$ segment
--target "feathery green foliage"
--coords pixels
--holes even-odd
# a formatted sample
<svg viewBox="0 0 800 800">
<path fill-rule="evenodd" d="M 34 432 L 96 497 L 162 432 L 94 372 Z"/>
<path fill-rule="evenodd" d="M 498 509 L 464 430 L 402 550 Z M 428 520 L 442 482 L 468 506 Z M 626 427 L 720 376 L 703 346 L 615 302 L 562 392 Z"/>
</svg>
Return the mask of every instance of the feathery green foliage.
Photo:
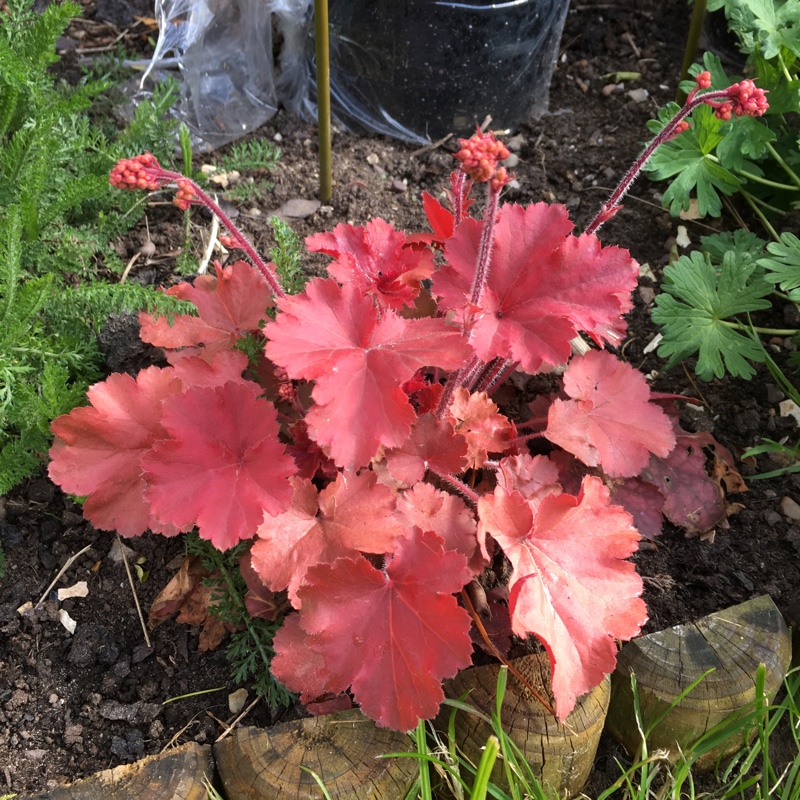
<svg viewBox="0 0 800 800">
<path fill-rule="evenodd" d="M 10 0 L 0 18 L 0 495 L 39 469 L 51 442 L 50 420 L 83 402 L 87 385 L 101 377 L 102 357 L 95 335 L 110 312 L 145 308 L 166 313 L 175 304 L 170 299 L 137 285 L 100 282 L 97 269 L 120 274 L 125 266 L 112 247 L 111 240 L 137 222 L 145 209 L 141 198 L 113 190 L 108 183 L 108 171 L 119 158 L 149 149 L 169 163 L 169 146 L 176 124 L 166 114 L 176 95 L 175 84 L 159 86 L 150 102 L 140 103 L 130 124 L 122 131 L 103 132 L 89 119 L 90 104 L 110 85 L 105 81 L 85 81 L 74 88 L 56 81 L 47 68 L 58 60 L 54 44 L 72 18 L 82 11 L 75 3 L 50 4 L 41 15 L 33 11 L 31 0 Z"/>
<path fill-rule="evenodd" d="M 272 640 L 282 622 L 282 618 L 275 621 L 252 617 L 246 609 L 244 597 L 248 589 L 238 567 L 238 562 L 247 552 L 249 542 L 244 542 L 224 552 L 219 551 L 209 542 L 192 533 L 186 537 L 186 548 L 188 553 L 199 557 L 210 576 L 203 582 L 212 589 L 210 612 L 234 629 L 226 654 L 232 665 L 234 682 L 241 683 L 252 680 L 255 693 L 266 700 L 271 709 L 289 705 L 294 698 L 271 674 L 269 665 L 274 654 Z"/>
</svg>

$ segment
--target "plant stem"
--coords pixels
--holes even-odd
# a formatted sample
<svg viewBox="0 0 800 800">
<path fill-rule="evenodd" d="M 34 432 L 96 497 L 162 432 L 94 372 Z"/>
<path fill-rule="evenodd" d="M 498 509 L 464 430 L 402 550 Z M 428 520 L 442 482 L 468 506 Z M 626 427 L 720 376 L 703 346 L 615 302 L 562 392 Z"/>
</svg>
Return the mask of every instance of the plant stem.
<svg viewBox="0 0 800 800">
<path fill-rule="evenodd" d="M 500 189 L 495 190 L 488 182 L 486 205 L 484 209 L 483 222 L 477 257 L 475 273 L 470 294 L 470 304 L 474 306 L 480 306 L 489 273 L 494 235 L 494 231 L 499 203 Z"/>
<path fill-rule="evenodd" d="M 784 191 L 798 191 L 800 186 L 784 184 L 766 179 L 745 170 L 733 170 L 738 174 L 743 176 L 754 182 Z M 712 154 L 707 154 L 706 157 L 711 161 L 718 164 L 720 163 L 720 159 Z"/>
<path fill-rule="evenodd" d="M 617 207 L 642 169 L 658 147 L 673 138 L 677 133 L 678 125 L 698 106 L 710 101 L 722 101 L 728 98 L 728 89 L 698 93 L 688 99 L 686 103 L 651 141 L 626 173 L 584 232 L 588 234 L 593 234 L 609 219 L 613 216 Z"/>
<path fill-rule="evenodd" d="M 206 206 L 223 224 L 237 244 L 248 256 L 254 265 L 264 276 L 273 292 L 278 297 L 285 298 L 286 294 L 277 275 L 263 259 L 250 242 L 223 211 L 213 198 L 192 180 L 178 173 L 159 168 L 157 175 L 160 185 L 170 181 L 185 181 L 190 184 L 198 202 Z"/>
<path fill-rule="evenodd" d="M 792 336 L 800 333 L 800 329 L 785 329 L 769 328 L 742 324 L 726 320 L 718 320 L 719 324 L 733 329 L 745 331 L 753 331 L 759 334 L 778 336 Z"/>
<path fill-rule="evenodd" d="M 470 503 L 477 506 L 479 495 L 467 485 L 457 478 L 451 475 L 433 470 L 432 471 L 445 483 L 449 485 L 465 498 Z"/>
<path fill-rule="evenodd" d="M 697 54 L 707 7 L 707 0 L 694 0 L 690 26 L 686 42 L 680 76 L 680 82 L 690 78 L 689 69 L 694 62 Z M 676 96 L 676 102 L 681 105 L 686 101 L 687 97 L 686 93 L 679 89 Z"/>
<path fill-rule="evenodd" d="M 783 169 L 797 187 L 800 187 L 800 178 L 791 168 L 785 160 L 772 145 L 771 143 L 767 142 L 766 147 L 770 154 Z"/>
<path fill-rule="evenodd" d="M 780 242 L 780 237 L 777 232 L 761 210 L 757 205 L 754 198 L 750 194 L 740 187 L 739 188 L 739 192 L 745 200 L 750 206 L 753 211 L 759 218 L 764 227 L 776 242 Z"/>
</svg>

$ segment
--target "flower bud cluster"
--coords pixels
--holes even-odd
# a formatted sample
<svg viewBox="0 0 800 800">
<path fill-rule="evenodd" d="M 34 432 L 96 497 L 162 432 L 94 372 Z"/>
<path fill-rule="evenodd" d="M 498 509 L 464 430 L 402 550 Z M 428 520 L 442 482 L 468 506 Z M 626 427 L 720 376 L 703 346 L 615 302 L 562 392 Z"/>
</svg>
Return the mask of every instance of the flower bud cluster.
<svg viewBox="0 0 800 800">
<path fill-rule="evenodd" d="M 183 210 L 187 210 L 196 196 L 194 188 L 190 181 L 183 179 L 177 181 L 178 189 L 172 203 Z"/>
<path fill-rule="evenodd" d="M 483 134 L 478 130 L 468 139 L 459 139 L 460 149 L 455 155 L 456 159 L 460 161 L 462 170 L 468 177 L 477 182 L 490 182 L 492 190 L 497 191 L 511 179 L 505 167 L 498 164 L 510 156 L 509 150 L 502 142 L 497 141 L 493 133 Z"/>
<path fill-rule="evenodd" d="M 152 171 L 161 169 L 156 158 L 151 153 L 143 153 L 131 159 L 121 159 L 110 172 L 109 183 L 116 188 L 121 189 L 154 191 L 159 185 L 157 174 Z"/>
</svg>

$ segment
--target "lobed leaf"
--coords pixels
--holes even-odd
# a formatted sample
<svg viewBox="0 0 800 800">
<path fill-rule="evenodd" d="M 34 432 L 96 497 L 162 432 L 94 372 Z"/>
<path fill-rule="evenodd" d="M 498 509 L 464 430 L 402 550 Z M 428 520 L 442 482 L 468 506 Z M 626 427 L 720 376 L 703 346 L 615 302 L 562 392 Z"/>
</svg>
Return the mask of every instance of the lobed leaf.
<svg viewBox="0 0 800 800">
<path fill-rule="evenodd" d="M 157 441 L 168 436 L 161 417 L 162 404 L 182 391 L 182 383 L 173 370 L 151 367 L 140 372 L 135 379 L 126 374 L 113 374 L 103 382 L 95 384 L 88 390 L 89 407 L 79 408 L 54 420 L 51 427 L 56 438 L 50 452 L 49 477 L 66 492 L 88 497 L 83 506 L 84 516 L 97 528 L 117 531 L 124 536 L 139 536 L 151 527 L 163 533 L 178 533 L 175 529 L 163 526 L 145 499 L 147 482 L 142 469 L 142 459 Z"/>
<path fill-rule="evenodd" d="M 362 556 L 338 559 L 331 565 L 317 565 L 308 571 L 305 584 L 299 591 L 303 609 L 287 635 L 280 632 L 273 642 L 277 655 L 272 664 L 273 673 L 290 689 L 308 695 L 343 691 L 350 687 L 362 710 L 379 725 L 401 731 L 412 730 L 420 720 L 434 717 L 444 696 L 440 682 L 471 663 L 470 617 L 453 596 L 471 577 L 464 556 L 453 551 L 444 552 L 438 535 L 413 529 L 399 540 L 385 570 L 376 569 Z"/>
<path fill-rule="evenodd" d="M 169 289 L 166 293 L 197 306 L 199 316 L 176 315 L 172 326 L 164 316 L 156 317 L 143 312 L 140 316 L 142 340 L 153 345 L 170 349 L 185 348 L 198 348 L 197 354 L 209 359 L 215 353 L 232 347 L 236 341 L 250 331 L 258 330 L 267 315 L 267 308 L 272 305 L 271 290 L 262 275 L 245 261 L 239 261 L 224 268 L 215 263 L 216 276 L 202 275 L 196 278 L 193 285 L 183 282 Z"/>
<path fill-rule="evenodd" d="M 294 462 L 278 439 L 277 412 L 271 404 L 259 398 L 250 386 L 229 382 L 221 386 L 210 388 L 193 387 L 163 403 L 162 423 L 171 438 L 156 442 L 142 460 L 148 483 L 147 498 L 158 518 L 182 528 L 197 525 L 201 537 L 210 540 L 219 550 L 225 550 L 254 535 L 265 514 L 277 515 L 286 510 L 291 502 L 292 492 L 288 479 L 296 472 Z"/>
<path fill-rule="evenodd" d="M 509 493 L 499 487 L 479 500 L 479 537 L 493 536 L 514 566 L 509 584 L 512 630 L 518 636 L 536 635 L 545 645 L 551 660 L 553 690 L 558 718 L 563 721 L 573 709 L 576 698 L 598 685 L 615 668 L 616 639 L 629 639 L 637 634 L 647 618 L 645 605 L 639 596 L 644 586 L 632 563 L 624 560 L 635 551 L 639 538 L 628 513 L 610 503 L 608 490 L 597 477 L 585 477 L 578 496 L 549 494 L 534 505 L 517 493 Z"/>
<path fill-rule="evenodd" d="M 696 372 L 704 380 L 724 376 L 726 369 L 731 375 L 748 378 L 756 372 L 748 361 L 763 361 L 763 350 L 750 338 L 729 326 L 729 318 L 737 314 L 768 308 L 771 303 L 763 298 L 772 291 L 770 285 L 760 278 L 751 278 L 756 264 L 737 263 L 732 253 L 726 254 L 718 274 L 707 255 L 695 251 L 688 256 L 682 256 L 675 264 L 664 268 L 664 292 L 656 297 L 656 305 L 652 313 L 653 320 L 664 328 L 664 336 L 658 354 L 669 359 L 668 368 L 684 359 L 697 354 Z"/>
<path fill-rule="evenodd" d="M 675 438 L 670 421 L 660 406 L 650 403 L 650 390 L 642 373 L 605 351 L 591 351 L 585 355 L 573 357 L 563 378 L 563 387 L 570 400 L 556 399 L 550 407 L 545 437 L 579 458 L 589 466 L 602 466 L 603 472 L 612 477 L 634 477 L 648 462 L 652 452 L 664 458 L 675 446 Z"/>
<path fill-rule="evenodd" d="M 266 355 L 292 378 L 317 381 L 311 394 L 315 404 L 307 414 L 309 434 L 320 444 L 330 448 L 331 456 L 337 464 L 347 469 L 363 467 L 375 456 L 380 446 L 399 447 L 406 441 L 416 414 L 402 387 L 421 367 L 432 366 L 450 369 L 460 366 L 470 354 L 469 346 L 457 329 L 448 325 L 443 318 L 407 320 L 388 310 L 382 312 L 350 282 L 341 288 L 334 280 L 314 279 L 308 284 L 304 293 L 280 299 L 277 319 L 267 325 Z"/>
<path fill-rule="evenodd" d="M 293 493 L 291 506 L 282 514 L 266 518 L 256 531 L 258 538 L 251 550 L 253 567 L 274 592 L 288 588 L 289 597 L 295 607 L 300 608 L 298 592 L 310 567 L 320 563 L 329 563 L 341 557 L 354 557 L 359 551 L 378 554 L 391 552 L 395 540 L 405 529 L 400 518 L 395 513 L 396 497 L 388 487 L 378 484 L 375 473 L 367 471 L 360 474 L 339 472 L 336 479 L 318 494 L 310 480 L 292 479 Z"/>
<path fill-rule="evenodd" d="M 582 329 L 598 341 L 618 342 L 626 328 L 622 315 L 631 308 L 630 293 L 635 285 L 638 266 L 626 250 L 616 247 L 602 247 L 594 235 L 570 236 L 573 225 L 564 206 L 539 203 L 524 208 L 517 205 L 503 205 L 498 212 L 490 269 L 485 290 L 478 309 L 468 307 L 483 223 L 466 218 L 445 245 L 446 263 L 433 278 L 433 292 L 441 297 L 441 308 L 455 311 L 468 329 L 470 343 L 479 357 L 487 362 L 497 357 L 519 361 L 527 372 L 536 373 L 545 365 L 564 364 L 570 355 L 570 341 Z"/>
</svg>

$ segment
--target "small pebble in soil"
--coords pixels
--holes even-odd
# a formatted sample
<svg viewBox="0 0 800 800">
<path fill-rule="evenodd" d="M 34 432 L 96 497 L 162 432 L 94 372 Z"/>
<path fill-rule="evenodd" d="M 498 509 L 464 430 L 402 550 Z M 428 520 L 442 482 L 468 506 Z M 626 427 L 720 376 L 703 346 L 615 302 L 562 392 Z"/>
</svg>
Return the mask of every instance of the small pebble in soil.
<svg viewBox="0 0 800 800">
<path fill-rule="evenodd" d="M 780 506 L 780 511 L 784 516 L 793 521 L 800 521 L 800 505 L 795 500 L 788 496 L 784 496 L 781 501 Z"/>
</svg>

